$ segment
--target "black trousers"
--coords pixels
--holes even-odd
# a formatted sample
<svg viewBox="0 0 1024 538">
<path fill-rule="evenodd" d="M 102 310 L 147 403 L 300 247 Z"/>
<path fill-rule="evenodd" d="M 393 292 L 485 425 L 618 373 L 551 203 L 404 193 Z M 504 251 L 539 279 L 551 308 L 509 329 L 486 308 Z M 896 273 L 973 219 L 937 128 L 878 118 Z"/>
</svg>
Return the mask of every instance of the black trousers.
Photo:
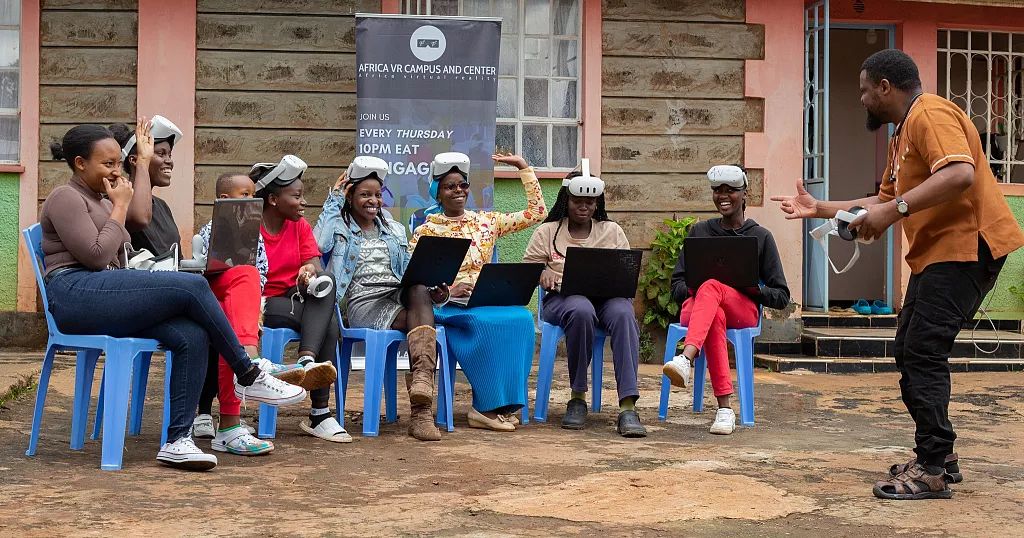
<svg viewBox="0 0 1024 538">
<path fill-rule="evenodd" d="M 944 262 L 931 264 L 920 273 L 911 275 L 903 308 L 899 316 L 895 344 L 895 361 L 901 373 L 900 386 L 902 399 L 916 425 L 915 450 L 919 463 L 941 467 L 946 456 L 952 453 L 956 435 L 948 417 L 951 387 L 949 359 L 956 337 L 966 321 L 972 319 L 985 296 L 992 289 L 1006 257 L 994 260 L 987 245 L 979 238 L 978 262 Z"/>
<path fill-rule="evenodd" d="M 303 294 L 304 301 L 293 300 L 292 296 L 297 289 L 293 287 L 280 296 L 267 298 L 264 313 L 264 326 L 275 328 L 289 328 L 300 333 L 299 352 L 312 352 L 316 362 L 330 362 L 334 360 L 340 335 L 340 331 L 336 311 L 336 295 L 333 291 L 323 298 L 317 298 Z M 313 407 L 327 407 L 330 395 L 330 387 L 325 387 L 310 392 Z M 318 275 L 327 275 L 321 271 Z"/>
</svg>

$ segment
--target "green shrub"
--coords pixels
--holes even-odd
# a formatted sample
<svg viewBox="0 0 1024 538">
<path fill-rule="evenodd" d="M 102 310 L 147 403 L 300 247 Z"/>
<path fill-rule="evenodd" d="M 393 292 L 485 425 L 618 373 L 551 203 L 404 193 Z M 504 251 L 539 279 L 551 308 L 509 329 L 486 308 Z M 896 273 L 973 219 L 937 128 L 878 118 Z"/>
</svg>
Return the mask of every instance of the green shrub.
<svg viewBox="0 0 1024 538">
<path fill-rule="evenodd" d="M 671 276 L 677 262 L 683 243 L 696 219 L 694 216 L 673 220 L 667 218 L 664 222 L 668 230 L 657 232 L 651 244 L 651 254 L 646 269 L 640 278 L 639 282 L 645 309 L 642 323 L 664 329 L 670 324 L 678 321 L 680 305 L 671 298 Z"/>
</svg>

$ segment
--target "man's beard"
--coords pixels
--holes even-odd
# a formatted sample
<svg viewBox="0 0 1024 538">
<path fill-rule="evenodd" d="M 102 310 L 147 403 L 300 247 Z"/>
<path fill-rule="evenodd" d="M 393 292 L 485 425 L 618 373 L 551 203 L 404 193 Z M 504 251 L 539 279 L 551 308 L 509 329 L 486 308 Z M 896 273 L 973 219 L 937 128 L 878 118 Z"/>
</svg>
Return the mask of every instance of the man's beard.
<svg viewBox="0 0 1024 538">
<path fill-rule="evenodd" d="M 870 111 L 866 111 L 866 127 L 869 131 L 874 132 L 878 130 L 887 123 L 877 116 Z"/>
</svg>

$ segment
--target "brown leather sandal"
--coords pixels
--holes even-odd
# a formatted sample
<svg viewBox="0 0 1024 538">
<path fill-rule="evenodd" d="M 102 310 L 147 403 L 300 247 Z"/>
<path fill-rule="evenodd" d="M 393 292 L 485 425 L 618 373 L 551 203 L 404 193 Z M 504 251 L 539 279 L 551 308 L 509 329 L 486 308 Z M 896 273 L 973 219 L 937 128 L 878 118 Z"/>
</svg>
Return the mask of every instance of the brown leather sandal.
<svg viewBox="0 0 1024 538">
<path fill-rule="evenodd" d="M 945 457 L 944 465 L 947 481 L 951 483 L 959 483 L 963 481 L 963 477 L 958 465 L 958 456 L 955 452 Z M 891 466 L 889 470 L 890 476 L 894 477 L 909 470 L 917 461 L 916 457 L 905 464 L 895 464 Z"/>
<path fill-rule="evenodd" d="M 949 488 L 945 475 L 934 475 L 927 473 L 922 465 L 914 463 L 910 469 L 886 480 L 877 482 L 872 490 L 876 497 L 889 500 L 912 500 L 935 499 L 950 499 L 954 492 Z"/>
</svg>

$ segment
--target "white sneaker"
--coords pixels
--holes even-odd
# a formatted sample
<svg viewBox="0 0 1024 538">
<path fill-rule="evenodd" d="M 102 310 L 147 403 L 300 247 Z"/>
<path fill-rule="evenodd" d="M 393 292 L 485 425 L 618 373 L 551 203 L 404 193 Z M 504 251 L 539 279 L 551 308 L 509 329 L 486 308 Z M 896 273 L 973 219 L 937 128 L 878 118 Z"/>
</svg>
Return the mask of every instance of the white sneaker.
<svg viewBox="0 0 1024 538">
<path fill-rule="evenodd" d="M 245 420 L 240 418 L 239 423 L 242 427 L 244 429 L 251 435 L 255 435 L 256 433 L 256 429 L 249 425 Z"/>
<path fill-rule="evenodd" d="M 171 443 L 164 444 L 159 451 L 156 459 L 166 465 L 181 469 L 197 471 L 202 471 L 213 469 L 217 464 L 217 459 L 215 455 L 204 453 L 196 446 L 191 436 L 185 436 Z"/>
<path fill-rule="evenodd" d="M 735 430 L 735 412 L 730 408 L 719 408 L 714 421 L 710 429 L 710 434 L 729 435 Z"/>
<path fill-rule="evenodd" d="M 249 456 L 254 456 L 268 453 L 274 450 L 274 446 L 271 442 L 259 439 L 250 434 L 242 427 L 238 427 L 227 431 L 219 431 L 211 443 L 211 448 L 216 451 L 227 452 L 238 455 Z"/>
<path fill-rule="evenodd" d="M 672 385 L 684 388 L 690 384 L 691 368 L 690 360 L 685 355 L 677 355 L 669 362 L 663 366 L 663 372 L 669 379 Z"/>
<path fill-rule="evenodd" d="M 277 364 L 265 358 L 252 358 L 252 363 L 264 371 L 279 379 L 288 383 L 297 385 L 302 382 L 305 377 L 306 373 L 301 365 L 295 364 Z"/>
<path fill-rule="evenodd" d="M 212 416 L 208 414 L 200 414 L 194 419 L 191 434 L 195 438 L 213 438 L 216 433 Z"/>
<path fill-rule="evenodd" d="M 253 384 L 247 387 L 239 385 L 235 375 L 235 393 L 242 401 L 243 406 L 247 399 L 275 406 L 286 406 L 299 404 L 306 400 L 307 392 L 300 387 L 282 381 L 261 370 Z"/>
</svg>

